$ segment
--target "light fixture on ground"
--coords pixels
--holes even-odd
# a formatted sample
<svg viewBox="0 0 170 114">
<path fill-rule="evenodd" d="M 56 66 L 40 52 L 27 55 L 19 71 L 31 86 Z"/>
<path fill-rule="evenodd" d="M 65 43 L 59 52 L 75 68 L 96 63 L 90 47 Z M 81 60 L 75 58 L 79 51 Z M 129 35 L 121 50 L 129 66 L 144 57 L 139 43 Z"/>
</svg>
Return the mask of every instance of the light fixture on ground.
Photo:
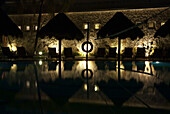
<svg viewBox="0 0 170 114">
<path fill-rule="evenodd" d="M 44 53 L 40 51 L 39 54 L 40 55 L 42 55 Z"/>
</svg>

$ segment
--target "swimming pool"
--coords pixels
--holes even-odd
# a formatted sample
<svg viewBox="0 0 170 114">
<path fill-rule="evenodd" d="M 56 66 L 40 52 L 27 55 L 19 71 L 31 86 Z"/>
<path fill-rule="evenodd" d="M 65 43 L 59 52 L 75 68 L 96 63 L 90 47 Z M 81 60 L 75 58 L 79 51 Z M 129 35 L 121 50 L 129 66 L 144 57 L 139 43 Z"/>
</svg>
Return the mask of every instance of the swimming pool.
<svg viewBox="0 0 170 114">
<path fill-rule="evenodd" d="M 121 61 L 120 72 L 118 72 L 118 65 L 117 61 L 88 61 L 88 77 L 86 77 L 86 61 L 61 61 L 61 74 L 59 74 L 59 63 L 56 61 L 43 61 L 22 61 L 0 62 L 0 108 L 2 112 L 31 113 L 53 113 L 62 112 L 85 113 L 103 113 L 101 112 L 110 113 L 116 112 L 119 113 L 123 113 L 128 112 L 133 114 L 134 110 L 140 113 L 147 112 L 153 112 L 158 113 L 163 112 L 168 113 L 170 110 L 170 63 L 161 62 L 143 61 Z"/>
</svg>

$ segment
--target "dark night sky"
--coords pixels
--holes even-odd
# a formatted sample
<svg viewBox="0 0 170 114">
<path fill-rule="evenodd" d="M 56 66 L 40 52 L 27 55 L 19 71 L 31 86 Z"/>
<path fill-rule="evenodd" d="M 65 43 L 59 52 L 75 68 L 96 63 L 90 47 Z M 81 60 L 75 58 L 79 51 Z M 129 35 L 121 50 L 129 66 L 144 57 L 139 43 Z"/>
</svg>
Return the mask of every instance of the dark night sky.
<svg viewBox="0 0 170 114">
<path fill-rule="evenodd" d="M 103 10 L 120 9 L 124 9 L 143 8 L 150 8 L 161 7 L 165 7 L 170 6 L 170 0 L 45 0 L 45 3 L 43 7 L 43 12 L 50 12 L 52 11 L 57 12 L 62 10 L 67 12 L 74 11 L 90 11 Z M 40 0 L 1 0 L 0 1 L 6 1 L 2 6 L 1 4 L 2 9 L 9 13 L 38 13 L 39 3 Z M 24 2 L 19 2 L 22 1 Z M 34 1 L 34 3 L 32 2 Z M 0 3 L 2 4 L 1 2 Z"/>
</svg>

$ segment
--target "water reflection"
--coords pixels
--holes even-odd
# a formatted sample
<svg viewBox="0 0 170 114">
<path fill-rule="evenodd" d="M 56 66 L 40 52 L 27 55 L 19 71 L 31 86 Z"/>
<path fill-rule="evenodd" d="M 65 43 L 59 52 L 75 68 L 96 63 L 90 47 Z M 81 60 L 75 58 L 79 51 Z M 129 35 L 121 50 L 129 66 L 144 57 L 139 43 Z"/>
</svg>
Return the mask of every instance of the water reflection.
<svg viewBox="0 0 170 114">
<path fill-rule="evenodd" d="M 124 79 L 119 81 L 119 82 L 115 80 L 111 79 L 107 82 L 109 83 L 107 83 L 103 81 L 99 82 L 98 84 L 102 92 L 103 91 L 114 103 L 114 105 L 119 107 L 122 106 L 125 101 L 126 101 L 131 97 L 138 91 L 143 87 L 143 83 L 142 82 L 138 82 L 134 79 L 132 79 L 128 81 L 124 80 Z"/>
<path fill-rule="evenodd" d="M 58 64 L 58 62 L 52 61 L 48 61 L 48 71 L 56 71 L 56 68 Z"/>
<path fill-rule="evenodd" d="M 1 97 L 0 103 L 3 104 L 11 103 L 13 101 L 16 94 L 16 93 L 20 91 L 21 89 L 20 85 L 16 82 L 12 80 L 8 80 L 9 78 L 8 73 L 10 72 L 11 68 L 12 70 L 16 68 L 16 65 L 14 65 L 14 67 L 12 62 L 6 63 L 8 62 L 0 62 L 0 76 L 1 74 L 0 83 L 0 99 Z"/>
<path fill-rule="evenodd" d="M 75 63 L 74 61 L 64 61 L 64 70 L 68 70 L 72 71 L 72 68 Z"/>
<path fill-rule="evenodd" d="M 106 70 L 106 66 L 105 62 L 101 61 L 96 61 L 95 63 L 97 66 L 97 70 Z"/>
<path fill-rule="evenodd" d="M 132 61 L 123 61 L 122 63 L 124 67 L 124 69 L 128 71 L 132 71 L 132 67 L 133 67 Z"/>
<path fill-rule="evenodd" d="M 28 65 L 32 65 L 34 63 L 31 61 L 15 61 L 17 62 L 13 62 L 16 64 L 17 68 L 17 72 L 24 72 L 26 68 Z"/>
<path fill-rule="evenodd" d="M 116 61 L 105 61 L 107 62 L 101 61 L 95 61 L 96 67 L 97 65 L 97 70 L 116 70 Z"/>
<path fill-rule="evenodd" d="M 120 76 L 121 74 L 120 82 L 118 79 L 117 61 L 89 61 L 86 65 L 86 61 L 61 61 L 61 78 L 59 78 L 58 67 L 58 62 L 54 61 L 42 61 L 42 64 L 40 66 L 39 61 L 15 61 L 13 62 L 0 62 L 0 82 L 1 102 L 2 102 L 8 105 L 10 101 L 12 107 L 15 107 L 16 102 L 18 107 L 29 107 L 36 104 L 40 103 L 43 109 L 47 110 L 53 108 L 53 110 L 57 109 L 61 110 L 70 103 L 81 103 L 85 104 L 89 102 L 93 104 L 111 105 L 120 107 L 124 107 L 128 106 L 133 107 L 139 106 L 140 107 L 153 107 L 169 109 L 170 105 L 169 97 L 170 79 L 169 75 L 170 73 L 170 63 L 166 63 L 160 62 L 160 63 L 145 61 L 146 62 L 122 61 L 121 63 Z M 86 77 L 87 70 L 86 69 L 87 65 L 88 65 L 88 77 Z M 39 105 L 34 106 L 39 109 Z M 46 102 L 48 105 L 47 107 Z"/>
<path fill-rule="evenodd" d="M 57 110 L 63 107 L 64 104 L 65 106 L 65 103 L 69 101 L 67 100 L 81 87 L 83 82 L 82 81 L 82 80 L 78 78 L 73 80 L 74 79 L 61 79 L 59 78 L 54 81 L 45 82 L 43 81 L 40 82 L 40 89 L 48 95 L 53 102 L 55 102 L 57 107 L 56 108 Z"/>
<path fill-rule="evenodd" d="M 145 62 L 135 62 L 135 63 L 137 67 L 137 71 L 144 72 L 145 70 Z"/>
<path fill-rule="evenodd" d="M 155 83 L 154 85 L 159 92 L 170 102 L 170 82 L 168 85 L 162 82 L 158 84 Z"/>
</svg>

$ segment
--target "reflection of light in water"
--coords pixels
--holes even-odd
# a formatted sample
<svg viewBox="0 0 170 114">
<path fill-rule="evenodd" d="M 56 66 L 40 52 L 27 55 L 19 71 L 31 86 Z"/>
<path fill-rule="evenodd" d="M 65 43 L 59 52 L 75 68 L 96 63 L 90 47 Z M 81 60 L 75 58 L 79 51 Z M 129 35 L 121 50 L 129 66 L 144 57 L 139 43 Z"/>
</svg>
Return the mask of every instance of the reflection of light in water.
<svg viewBox="0 0 170 114">
<path fill-rule="evenodd" d="M 87 84 L 84 84 L 84 90 L 87 91 Z"/>
<path fill-rule="evenodd" d="M 132 64 L 132 69 L 136 71 L 137 71 L 137 64 L 136 66 L 135 61 L 133 61 Z"/>
<path fill-rule="evenodd" d="M 159 64 L 161 62 L 157 61 L 155 63 Z"/>
<path fill-rule="evenodd" d="M 29 88 L 30 86 L 30 82 L 28 81 L 26 81 L 26 87 Z"/>
<path fill-rule="evenodd" d="M 120 68 L 123 69 L 124 69 L 124 64 L 123 66 L 122 61 L 120 61 Z M 118 69 L 118 60 L 116 66 Z"/>
<path fill-rule="evenodd" d="M 96 85 L 94 85 L 94 90 L 95 92 L 99 91 L 99 87 Z"/>
<path fill-rule="evenodd" d="M 150 62 L 149 61 L 145 61 L 145 71 L 143 72 L 150 73 L 151 71 L 150 66 Z"/>
<path fill-rule="evenodd" d="M 12 67 L 11 65 L 11 70 L 14 71 L 18 70 L 17 69 L 17 65 L 15 64 L 14 63 Z"/>
<path fill-rule="evenodd" d="M 39 65 L 43 65 L 41 64 L 43 63 L 41 59 L 39 62 Z"/>
<path fill-rule="evenodd" d="M 35 82 L 35 87 L 37 87 L 37 82 Z"/>
<path fill-rule="evenodd" d="M 79 63 L 81 68 L 84 69 L 86 68 L 86 61 L 80 61 Z M 88 61 L 88 69 L 93 69 L 94 65 L 93 63 L 92 65 L 92 61 Z"/>
<path fill-rule="evenodd" d="M 59 65 L 56 66 L 56 71 L 58 71 L 59 67 Z"/>
<path fill-rule="evenodd" d="M 92 77 L 93 73 L 92 75 L 89 69 L 88 71 L 88 79 Z M 87 70 L 85 70 L 83 76 L 84 74 L 84 78 L 87 78 Z"/>
</svg>

